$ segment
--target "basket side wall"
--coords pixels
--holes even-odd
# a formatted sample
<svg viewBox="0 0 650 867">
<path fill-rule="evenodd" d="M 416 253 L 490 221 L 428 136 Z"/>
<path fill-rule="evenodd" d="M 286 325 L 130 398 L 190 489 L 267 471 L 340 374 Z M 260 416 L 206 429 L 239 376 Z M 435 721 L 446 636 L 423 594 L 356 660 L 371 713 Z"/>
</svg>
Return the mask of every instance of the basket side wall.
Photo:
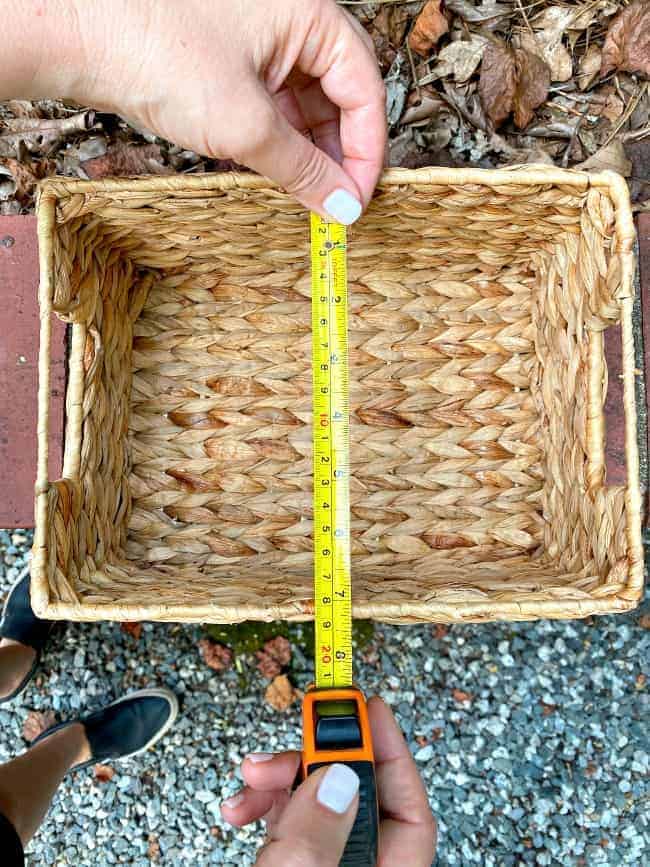
<svg viewBox="0 0 650 867">
<path fill-rule="evenodd" d="M 621 265 L 620 238 L 610 191 L 591 189 L 582 208 L 579 234 L 568 232 L 554 247 L 551 254 L 541 253 L 534 258 L 539 278 L 539 293 L 535 312 L 536 360 L 532 386 L 539 408 L 544 446 L 544 557 L 563 571 L 576 573 L 575 585 L 597 599 L 624 595 L 630 582 L 638 585 L 635 548 L 630 543 L 630 525 L 635 521 L 635 508 L 629 509 L 629 488 L 606 486 L 604 447 L 604 404 L 607 387 L 607 370 L 604 355 L 603 330 L 620 322 L 625 275 Z M 634 406 L 628 410 L 627 425 L 634 425 Z M 630 482 L 631 490 L 639 486 L 635 477 Z M 628 357 L 624 363 L 629 367 L 634 361 Z"/>
<path fill-rule="evenodd" d="M 68 368 L 69 380 L 66 401 L 66 442 L 62 480 L 39 486 L 37 506 L 40 530 L 35 559 L 36 585 L 35 606 L 42 611 L 53 601 L 49 596 L 74 606 L 79 604 L 79 591 L 92 591 L 95 573 L 119 557 L 126 541 L 126 528 L 130 511 L 128 426 L 131 377 L 132 329 L 152 281 L 150 274 L 139 274 L 133 263 L 125 258 L 104 239 L 104 226 L 98 219 L 85 222 L 78 218 L 60 226 L 52 237 L 52 253 L 56 266 L 51 297 L 51 310 L 73 326 Z M 43 598 L 43 573 L 49 589 L 48 598 Z"/>
</svg>

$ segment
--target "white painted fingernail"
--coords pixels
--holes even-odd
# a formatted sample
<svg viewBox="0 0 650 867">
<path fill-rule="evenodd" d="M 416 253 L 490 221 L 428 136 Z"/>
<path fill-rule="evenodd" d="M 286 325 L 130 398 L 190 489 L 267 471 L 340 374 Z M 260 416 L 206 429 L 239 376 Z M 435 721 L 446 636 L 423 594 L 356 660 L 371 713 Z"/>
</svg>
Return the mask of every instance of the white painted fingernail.
<svg viewBox="0 0 650 867">
<path fill-rule="evenodd" d="M 335 190 L 324 200 L 323 205 L 324 209 L 332 219 L 345 225 L 349 225 L 355 222 L 360 216 L 362 212 L 362 204 L 351 194 L 346 190 L 341 188 Z"/>
<path fill-rule="evenodd" d="M 253 753 L 248 755 L 247 759 L 253 763 L 258 763 L 270 761 L 274 758 L 274 754 L 261 752 L 259 753 Z"/>
<path fill-rule="evenodd" d="M 325 774 L 318 788 L 317 797 L 318 802 L 334 812 L 341 814 L 345 813 L 357 794 L 359 787 L 359 778 L 355 772 L 347 766 L 339 763 L 332 765 Z"/>
<path fill-rule="evenodd" d="M 245 798 L 244 794 L 241 792 L 227 799 L 222 802 L 222 806 L 230 809 L 234 808 L 238 806 L 243 802 Z"/>
</svg>

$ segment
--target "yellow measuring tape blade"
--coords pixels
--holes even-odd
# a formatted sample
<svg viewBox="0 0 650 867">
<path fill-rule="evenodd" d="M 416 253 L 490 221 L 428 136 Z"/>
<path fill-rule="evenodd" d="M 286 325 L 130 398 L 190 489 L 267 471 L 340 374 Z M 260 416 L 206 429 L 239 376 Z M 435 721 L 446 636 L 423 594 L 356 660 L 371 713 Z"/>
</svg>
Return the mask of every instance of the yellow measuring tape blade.
<svg viewBox="0 0 650 867">
<path fill-rule="evenodd" d="M 352 682 L 352 663 L 349 478 L 349 374 L 347 328 L 348 311 L 345 226 L 327 222 L 312 213 L 311 222 L 313 415 L 314 541 L 315 643 L 316 683 L 317 688 L 350 686 Z"/>
</svg>

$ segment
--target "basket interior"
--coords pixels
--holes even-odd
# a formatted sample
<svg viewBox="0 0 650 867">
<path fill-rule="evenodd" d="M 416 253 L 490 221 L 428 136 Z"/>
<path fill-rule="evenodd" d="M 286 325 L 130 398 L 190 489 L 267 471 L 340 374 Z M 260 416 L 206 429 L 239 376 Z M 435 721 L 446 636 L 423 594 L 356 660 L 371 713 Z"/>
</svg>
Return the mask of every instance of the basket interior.
<svg viewBox="0 0 650 867">
<path fill-rule="evenodd" d="M 349 231 L 352 514 L 354 595 L 358 611 L 388 619 L 415 602 L 435 606 L 435 600 L 526 599 L 549 593 L 572 599 L 616 591 L 611 571 L 625 554 L 624 490 L 603 487 L 602 445 L 588 440 L 602 412 L 606 376 L 600 332 L 619 317 L 612 295 L 613 208 L 605 193 L 552 186 L 459 187 L 422 184 L 382 187 L 363 220 Z M 63 197 L 57 208 L 55 310 L 75 323 L 77 338 L 69 365 L 80 372 L 83 415 L 79 442 L 66 444 L 78 457 L 78 469 L 63 482 L 71 488 L 71 540 L 51 582 L 57 596 L 90 605 L 212 605 L 248 616 L 308 616 L 312 601 L 310 291 L 307 215 L 275 189 L 234 189 L 189 194 Z"/>
</svg>

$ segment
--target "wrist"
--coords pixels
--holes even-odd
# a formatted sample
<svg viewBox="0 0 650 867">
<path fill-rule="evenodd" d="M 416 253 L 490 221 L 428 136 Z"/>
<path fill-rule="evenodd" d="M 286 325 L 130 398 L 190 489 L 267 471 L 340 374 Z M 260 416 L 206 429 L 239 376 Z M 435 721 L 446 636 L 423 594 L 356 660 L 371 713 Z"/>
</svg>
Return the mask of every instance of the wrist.
<svg viewBox="0 0 650 867">
<path fill-rule="evenodd" d="M 19 98 L 35 99 L 44 98 L 70 98 L 85 103 L 92 95 L 96 72 L 103 60 L 102 40 L 94 37 L 103 34 L 99 12 L 103 4 L 76 0 L 25 0 L 9 5 L 9 0 L 0 0 L 0 12 L 3 18 L 4 31 L 0 47 L 0 99 Z M 93 46 L 92 57 L 88 47 Z"/>
</svg>

